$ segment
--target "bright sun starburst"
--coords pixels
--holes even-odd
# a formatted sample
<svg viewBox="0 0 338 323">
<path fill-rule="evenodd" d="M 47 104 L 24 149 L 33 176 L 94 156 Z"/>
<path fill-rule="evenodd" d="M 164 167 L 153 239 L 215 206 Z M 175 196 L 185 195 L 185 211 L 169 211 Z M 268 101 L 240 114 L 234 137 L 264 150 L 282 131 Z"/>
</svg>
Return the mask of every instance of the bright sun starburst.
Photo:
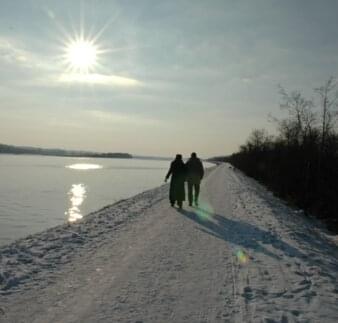
<svg viewBox="0 0 338 323">
<path fill-rule="evenodd" d="M 93 41 L 89 39 L 80 38 L 78 39 L 72 40 L 66 45 L 65 52 L 65 61 L 69 68 L 72 72 L 81 73 L 89 73 L 97 64 L 97 60 L 99 52 L 97 45 Z"/>
</svg>

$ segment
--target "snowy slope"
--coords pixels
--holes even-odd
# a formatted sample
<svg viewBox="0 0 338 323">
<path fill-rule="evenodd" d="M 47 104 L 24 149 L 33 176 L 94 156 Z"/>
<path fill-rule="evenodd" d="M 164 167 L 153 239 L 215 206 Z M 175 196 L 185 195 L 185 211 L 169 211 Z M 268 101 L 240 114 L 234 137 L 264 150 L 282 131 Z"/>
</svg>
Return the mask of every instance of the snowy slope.
<svg viewBox="0 0 338 323">
<path fill-rule="evenodd" d="M 83 222 L 70 227 L 61 226 L 27 238 L 0 249 L 0 322 L 268 322 L 338 322 L 337 243 L 318 224 L 291 209 L 254 181 L 225 165 L 221 165 L 209 172 L 203 183 L 200 208 L 185 207 L 181 212 L 170 207 L 167 200 L 168 186 L 163 186 L 110 206 L 88 216 Z"/>
</svg>

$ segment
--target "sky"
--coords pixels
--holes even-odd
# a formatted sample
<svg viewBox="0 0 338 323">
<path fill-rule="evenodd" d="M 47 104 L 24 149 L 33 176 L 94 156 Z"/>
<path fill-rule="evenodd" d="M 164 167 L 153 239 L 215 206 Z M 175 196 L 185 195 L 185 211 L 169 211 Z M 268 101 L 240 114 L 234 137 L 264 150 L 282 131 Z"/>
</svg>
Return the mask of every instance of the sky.
<svg viewBox="0 0 338 323">
<path fill-rule="evenodd" d="M 338 75 L 338 2 L 334 0 L 215 0 L 211 1 L 105 0 L 88 1 L 66 0 L 0 0 L 0 143 L 28 146 L 85 150 L 103 152 L 126 152 L 138 155 L 171 156 L 180 153 L 187 157 L 193 150 L 203 157 L 233 154 L 244 142 L 253 129 L 265 128 L 273 133 L 275 126 L 269 122 L 268 114 L 279 115 L 278 85 L 310 95 L 313 88 L 322 85 L 329 77 Z"/>
</svg>

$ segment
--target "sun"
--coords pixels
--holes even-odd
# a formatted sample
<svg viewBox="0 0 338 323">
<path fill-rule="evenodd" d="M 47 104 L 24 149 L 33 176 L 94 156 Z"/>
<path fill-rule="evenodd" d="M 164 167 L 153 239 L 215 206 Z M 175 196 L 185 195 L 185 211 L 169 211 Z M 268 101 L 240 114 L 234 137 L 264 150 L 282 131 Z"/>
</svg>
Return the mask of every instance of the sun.
<svg viewBox="0 0 338 323">
<path fill-rule="evenodd" d="M 70 70 L 74 72 L 81 73 L 89 73 L 97 64 L 98 55 L 99 51 L 96 45 L 93 40 L 80 39 L 71 40 L 66 46 L 65 51 L 65 60 Z"/>
</svg>

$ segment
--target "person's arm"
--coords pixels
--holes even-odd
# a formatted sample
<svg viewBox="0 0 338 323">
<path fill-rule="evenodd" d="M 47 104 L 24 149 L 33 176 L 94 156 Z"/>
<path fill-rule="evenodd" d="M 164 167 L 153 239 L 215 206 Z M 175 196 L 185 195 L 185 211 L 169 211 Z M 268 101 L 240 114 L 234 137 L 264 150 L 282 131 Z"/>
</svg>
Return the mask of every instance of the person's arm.
<svg viewBox="0 0 338 323">
<path fill-rule="evenodd" d="M 201 160 L 200 163 L 200 178 L 202 179 L 204 176 L 204 168 Z"/>
<path fill-rule="evenodd" d="M 172 164 L 171 164 L 168 172 L 165 178 L 165 182 L 166 182 L 172 173 L 172 166 L 173 168 Z"/>
</svg>

